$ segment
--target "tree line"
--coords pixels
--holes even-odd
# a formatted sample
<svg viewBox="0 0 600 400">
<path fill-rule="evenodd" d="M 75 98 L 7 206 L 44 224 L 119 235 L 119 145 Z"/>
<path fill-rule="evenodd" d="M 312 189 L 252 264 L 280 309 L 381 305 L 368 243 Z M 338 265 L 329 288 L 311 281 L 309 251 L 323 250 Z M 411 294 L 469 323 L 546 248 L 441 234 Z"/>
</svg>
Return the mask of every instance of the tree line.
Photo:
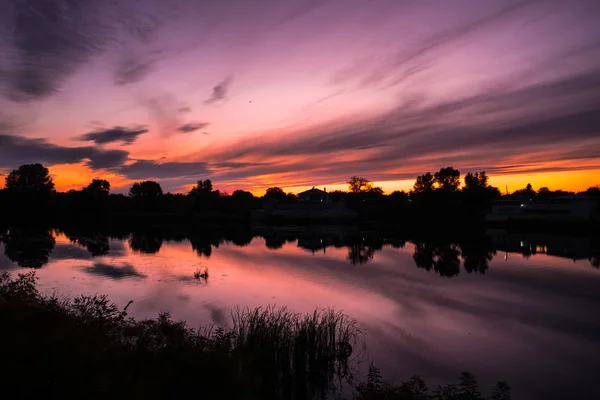
<svg viewBox="0 0 600 400">
<path fill-rule="evenodd" d="M 47 168 L 40 164 L 27 164 L 13 170 L 5 179 L 5 188 L 0 191 L 0 205 L 19 214 L 50 210 L 70 213 L 83 212 L 111 212 L 130 214 L 151 212 L 190 215 L 199 213 L 210 214 L 223 218 L 232 217 L 247 217 L 252 210 L 262 208 L 267 201 L 277 204 L 293 204 L 299 201 L 297 195 L 276 187 L 269 187 L 263 196 L 257 197 L 248 191 L 236 190 L 230 194 L 214 188 L 210 179 L 201 180 L 187 193 L 164 193 L 160 183 L 149 180 L 132 183 L 127 195 L 111 193 L 111 183 L 104 179 L 94 179 L 82 189 L 58 192 Z M 409 210 L 415 212 L 463 211 L 477 216 L 488 210 L 493 200 L 501 196 L 501 191 L 489 184 L 489 178 L 485 171 L 467 173 L 462 181 L 460 171 L 449 166 L 432 173 L 428 172 L 417 177 L 411 191 L 394 191 L 388 194 L 364 177 L 354 176 L 349 179 L 347 191 L 336 190 L 328 193 L 333 204 L 339 203 L 375 218 L 378 214 L 387 215 Z M 551 191 L 545 186 L 536 191 L 529 185 L 512 193 L 542 199 L 573 193 L 561 190 Z M 600 199 L 600 186 L 594 186 L 581 193 Z"/>
</svg>

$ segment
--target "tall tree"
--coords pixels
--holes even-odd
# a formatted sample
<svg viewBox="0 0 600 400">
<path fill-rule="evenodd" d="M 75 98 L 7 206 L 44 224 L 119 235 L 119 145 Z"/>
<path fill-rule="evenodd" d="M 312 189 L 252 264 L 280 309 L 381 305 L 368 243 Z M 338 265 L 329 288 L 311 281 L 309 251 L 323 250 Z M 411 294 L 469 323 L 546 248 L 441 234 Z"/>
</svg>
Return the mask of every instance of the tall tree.
<svg viewBox="0 0 600 400">
<path fill-rule="evenodd" d="M 264 197 L 274 199 L 282 203 L 286 202 L 287 198 L 286 193 L 281 188 L 277 187 L 272 187 L 267 189 L 265 194 Z"/>
<path fill-rule="evenodd" d="M 39 193 L 49 193 L 54 191 L 54 184 L 51 177 L 49 175 L 49 170 L 41 164 L 37 163 L 35 164 L 29 164 L 20 166 L 18 169 L 12 171 L 5 179 L 5 185 L 7 189 L 11 189 Z"/>
<path fill-rule="evenodd" d="M 189 194 L 192 195 L 205 194 L 209 194 L 213 191 L 213 187 L 212 183 L 210 179 L 207 179 L 203 181 L 201 180 L 197 182 L 197 185 L 192 188 Z"/>
<path fill-rule="evenodd" d="M 453 192 L 457 191 L 460 185 L 460 172 L 452 167 L 445 167 L 447 168 L 442 168 L 434 174 L 434 179 L 440 189 Z"/>
<path fill-rule="evenodd" d="M 473 173 L 469 172 L 465 175 L 464 181 L 465 185 L 465 189 L 470 190 L 479 189 L 483 189 L 488 187 L 488 177 L 485 171 L 477 172 Z"/>
<path fill-rule="evenodd" d="M 347 182 L 349 187 L 349 191 L 353 193 L 368 192 L 373 188 L 373 184 L 368 179 L 361 177 L 356 176 L 352 176 L 348 182 Z"/>
<path fill-rule="evenodd" d="M 141 182 L 135 182 L 131 187 L 129 191 L 129 196 L 133 199 L 155 199 L 161 196 L 163 193 L 161 186 L 157 182 L 151 181 L 145 181 Z"/>
<path fill-rule="evenodd" d="M 85 191 L 89 193 L 94 195 L 98 195 L 102 194 L 107 195 L 110 191 L 110 184 L 107 180 L 101 179 L 93 179 L 91 183 L 85 188 Z"/>
<path fill-rule="evenodd" d="M 429 172 L 425 173 L 425 174 L 418 176 L 414 185 L 413 189 L 415 193 L 425 193 L 432 192 L 434 188 L 434 179 L 433 175 Z"/>
</svg>

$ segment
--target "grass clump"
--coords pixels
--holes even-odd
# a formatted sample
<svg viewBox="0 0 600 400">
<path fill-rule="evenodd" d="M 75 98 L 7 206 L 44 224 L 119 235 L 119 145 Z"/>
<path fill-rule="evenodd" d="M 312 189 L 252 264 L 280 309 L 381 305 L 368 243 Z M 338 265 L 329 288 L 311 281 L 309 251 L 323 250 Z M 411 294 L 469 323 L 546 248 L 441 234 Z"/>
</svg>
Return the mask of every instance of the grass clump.
<svg viewBox="0 0 600 400">
<path fill-rule="evenodd" d="M 193 279 L 197 281 L 203 280 L 206 282 L 208 281 L 209 275 L 208 270 L 206 267 L 203 272 L 199 270 L 195 271 L 193 275 Z"/>
</svg>

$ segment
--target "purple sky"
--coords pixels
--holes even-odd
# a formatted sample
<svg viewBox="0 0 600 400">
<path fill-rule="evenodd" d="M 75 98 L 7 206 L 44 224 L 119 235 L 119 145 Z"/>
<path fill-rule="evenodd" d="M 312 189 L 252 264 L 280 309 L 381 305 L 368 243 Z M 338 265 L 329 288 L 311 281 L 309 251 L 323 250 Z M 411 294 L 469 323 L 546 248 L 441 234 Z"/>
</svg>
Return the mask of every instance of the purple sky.
<svg viewBox="0 0 600 400">
<path fill-rule="evenodd" d="M 496 185 L 531 183 L 579 189 L 600 182 L 600 3 L 596 0 L 548 1 L 250 0 L 191 1 L 93 0 L 86 1 L 28 0 L 0 4 L 0 176 L 23 163 L 41 162 L 50 167 L 59 188 L 79 187 L 95 176 L 108 177 L 117 189 L 140 179 L 158 179 L 166 191 L 183 190 L 199 179 L 211 178 L 219 188 L 255 190 L 276 185 L 292 190 L 313 185 L 336 187 L 356 173 L 382 184 L 386 190 L 403 187 L 418 174 L 452 164 L 463 172 L 486 169 Z"/>
</svg>

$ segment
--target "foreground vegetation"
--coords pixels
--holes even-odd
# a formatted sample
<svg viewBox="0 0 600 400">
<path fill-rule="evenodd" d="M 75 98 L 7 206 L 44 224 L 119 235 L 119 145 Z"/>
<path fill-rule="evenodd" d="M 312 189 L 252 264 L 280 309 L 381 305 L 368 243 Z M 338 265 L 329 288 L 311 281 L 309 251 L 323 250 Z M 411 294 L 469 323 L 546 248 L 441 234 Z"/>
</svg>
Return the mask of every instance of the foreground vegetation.
<svg viewBox="0 0 600 400">
<path fill-rule="evenodd" d="M 83 296 L 72 299 L 42 296 L 37 290 L 33 273 L 23 274 L 14 279 L 7 273 L 0 274 L 0 339 L 3 343 L 2 360 L 6 368 L 0 379 L 4 392 L 20 398 L 39 397 L 126 398 L 176 398 L 192 395 L 209 398 L 279 399 L 342 398 L 354 397 L 358 399 L 452 399 L 483 400 L 473 375 L 463 374 L 458 385 L 447 385 L 430 392 L 418 376 L 395 386 L 382 380 L 377 369 L 371 366 L 366 382 L 356 384 L 350 366 L 360 352 L 361 333 L 353 319 L 333 310 L 325 310 L 302 316 L 285 309 L 238 309 L 231 313 L 231 328 L 193 330 L 183 322 L 174 322 L 166 312 L 154 319 L 135 320 L 126 316 L 127 307 L 121 310 L 104 296 Z M 510 391 L 506 383 L 498 383 L 491 400 L 510 399 Z"/>
</svg>

